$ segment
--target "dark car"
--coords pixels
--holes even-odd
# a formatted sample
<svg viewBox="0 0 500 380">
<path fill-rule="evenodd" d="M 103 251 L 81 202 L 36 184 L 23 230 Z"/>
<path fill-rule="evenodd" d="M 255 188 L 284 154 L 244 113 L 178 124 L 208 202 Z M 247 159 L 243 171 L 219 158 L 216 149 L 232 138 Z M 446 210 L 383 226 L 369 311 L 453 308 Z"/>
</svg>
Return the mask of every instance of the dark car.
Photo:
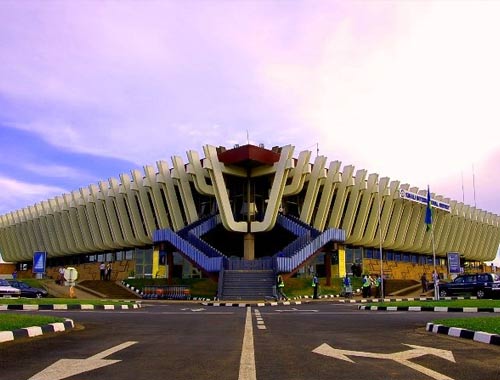
<svg viewBox="0 0 500 380">
<path fill-rule="evenodd" d="M 475 274 L 463 274 L 458 276 L 452 281 L 448 283 L 443 283 L 439 284 L 439 293 L 440 297 L 445 297 L 451 295 L 470 294 L 478 298 L 491 297 L 496 297 L 500 296 L 500 276 L 494 273 L 479 273 Z"/>
<path fill-rule="evenodd" d="M 8 280 L 9 284 L 13 287 L 19 289 L 21 293 L 21 297 L 35 298 L 39 298 L 46 297 L 49 293 L 44 289 L 31 287 L 31 286 L 24 282 L 16 280 Z"/>
</svg>

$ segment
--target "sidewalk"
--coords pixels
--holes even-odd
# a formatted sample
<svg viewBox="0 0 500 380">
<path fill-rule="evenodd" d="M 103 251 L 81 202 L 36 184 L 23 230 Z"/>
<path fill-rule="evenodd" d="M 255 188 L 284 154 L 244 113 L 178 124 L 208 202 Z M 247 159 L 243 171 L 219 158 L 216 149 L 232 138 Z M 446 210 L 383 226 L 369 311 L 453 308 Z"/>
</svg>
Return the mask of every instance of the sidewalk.
<svg viewBox="0 0 500 380">
<path fill-rule="evenodd" d="M 57 285 L 54 281 L 50 280 L 46 280 L 43 284 L 51 296 L 59 298 L 70 298 L 70 286 L 65 286 Z M 99 299 L 102 298 L 90 293 L 74 287 L 75 295 L 75 299 Z"/>
</svg>

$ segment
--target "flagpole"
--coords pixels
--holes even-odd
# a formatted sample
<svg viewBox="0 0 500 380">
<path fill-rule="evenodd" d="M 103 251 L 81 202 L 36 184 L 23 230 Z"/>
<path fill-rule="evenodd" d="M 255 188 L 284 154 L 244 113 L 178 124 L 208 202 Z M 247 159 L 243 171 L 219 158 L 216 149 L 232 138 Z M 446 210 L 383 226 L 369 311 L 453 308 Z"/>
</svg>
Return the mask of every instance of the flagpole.
<svg viewBox="0 0 500 380">
<path fill-rule="evenodd" d="M 432 250 L 433 252 L 433 266 L 434 270 L 433 274 L 434 288 L 434 298 L 435 300 L 439 300 L 439 283 L 437 271 L 436 266 L 436 256 L 435 249 L 434 232 L 432 228 L 431 229 Z"/>
<path fill-rule="evenodd" d="M 380 281 L 381 290 L 380 294 L 383 299 L 384 297 L 384 287 L 383 266 L 383 257 L 382 242 L 382 238 L 381 211 L 381 204 L 382 190 L 379 181 L 378 198 L 378 213 L 379 235 L 379 244 L 380 266 L 380 276 L 381 274 Z"/>
<path fill-rule="evenodd" d="M 427 231 L 431 231 L 432 250 L 433 256 L 433 270 L 432 277 L 434 285 L 434 299 L 439 301 L 439 291 L 438 287 L 439 281 L 436 266 L 436 257 L 435 248 L 434 233 L 432 225 L 433 224 L 432 203 L 430 189 L 428 185 L 427 194 L 427 203 L 425 217 L 425 223 L 427 227 Z"/>
</svg>

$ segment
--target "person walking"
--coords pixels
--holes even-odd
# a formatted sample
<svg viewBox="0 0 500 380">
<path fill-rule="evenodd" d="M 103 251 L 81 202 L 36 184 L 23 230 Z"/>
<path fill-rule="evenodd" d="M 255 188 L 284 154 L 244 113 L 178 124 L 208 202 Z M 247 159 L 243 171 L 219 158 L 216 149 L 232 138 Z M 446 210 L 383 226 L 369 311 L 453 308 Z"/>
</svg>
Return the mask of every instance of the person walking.
<svg viewBox="0 0 500 380">
<path fill-rule="evenodd" d="M 371 297 L 371 281 L 370 277 L 366 274 L 363 276 L 362 283 L 362 290 L 363 298 L 367 298 Z"/>
<path fill-rule="evenodd" d="M 109 281 L 110 279 L 111 281 L 111 275 L 112 269 L 111 262 L 109 262 L 106 264 L 105 271 L 105 280 Z"/>
<path fill-rule="evenodd" d="M 344 293 L 344 297 L 347 298 L 352 298 L 352 286 L 351 281 L 347 274 L 346 274 L 343 280 Z"/>
<path fill-rule="evenodd" d="M 319 280 L 316 274 L 315 273 L 312 280 L 313 294 L 313 299 L 318 299 Z"/>
<path fill-rule="evenodd" d="M 57 283 L 60 285 L 64 285 L 65 280 L 64 279 L 64 274 L 65 270 L 64 267 L 59 267 L 58 272 L 58 278 L 56 282 Z"/>
<path fill-rule="evenodd" d="M 104 262 L 101 262 L 99 266 L 100 276 L 100 280 L 105 280 L 105 271 L 106 267 Z"/>
<path fill-rule="evenodd" d="M 284 292 L 284 285 L 285 287 L 284 281 L 281 275 L 279 275 L 278 274 L 276 283 L 277 291 L 277 299 L 280 300 L 288 300 L 288 298 Z"/>
<path fill-rule="evenodd" d="M 428 281 L 426 275 L 426 273 L 423 273 L 421 277 L 421 279 L 422 293 L 426 293 L 428 290 Z"/>
</svg>

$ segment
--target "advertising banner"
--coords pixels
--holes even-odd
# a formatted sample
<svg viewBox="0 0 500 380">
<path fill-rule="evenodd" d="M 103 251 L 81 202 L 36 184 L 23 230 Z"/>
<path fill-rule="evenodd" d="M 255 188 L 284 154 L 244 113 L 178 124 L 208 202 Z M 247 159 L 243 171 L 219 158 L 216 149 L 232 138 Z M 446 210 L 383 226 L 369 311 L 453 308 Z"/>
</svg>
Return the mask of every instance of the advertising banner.
<svg viewBox="0 0 500 380">
<path fill-rule="evenodd" d="M 461 273 L 460 262 L 460 254 L 457 252 L 448 252 L 447 255 L 448 266 L 448 270 L 450 274 L 456 274 Z"/>
</svg>

